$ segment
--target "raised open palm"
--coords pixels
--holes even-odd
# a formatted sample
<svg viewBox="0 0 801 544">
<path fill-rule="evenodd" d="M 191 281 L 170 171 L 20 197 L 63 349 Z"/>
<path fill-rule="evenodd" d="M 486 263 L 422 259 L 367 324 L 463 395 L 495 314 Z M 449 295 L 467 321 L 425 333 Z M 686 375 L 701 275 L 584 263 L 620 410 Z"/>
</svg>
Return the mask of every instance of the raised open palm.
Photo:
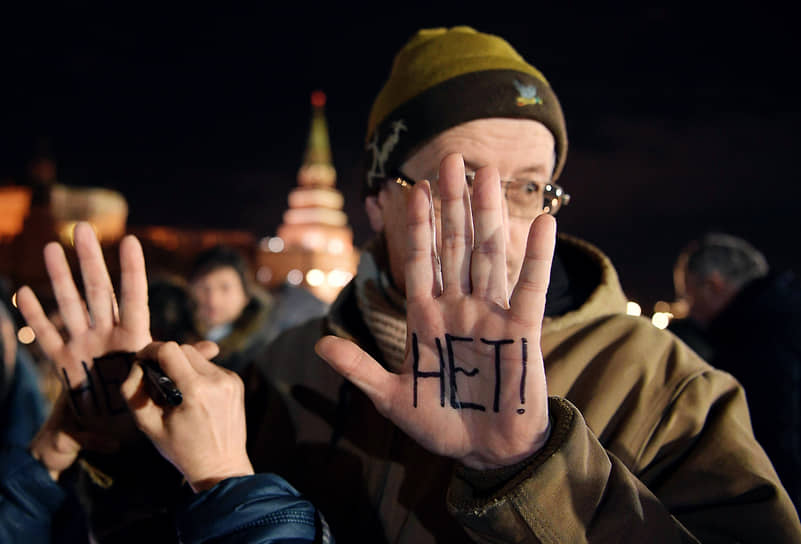
<svg viewBox="0 0 801 544">
<path fill-rule="evenodd" d="M 84 286 L 85 301 L 78 292 L 62 247 L 53 241 L 44 248 L 45 263 L 68 338 L 66 343 L 56 327 L 47 316 L 33 291 L 26 286 L 19 290 L 17 299 L 20 311 L 33 330 L 44 352 L 54 364 L 66 387 L 64 394 L 69 396 L 77 421 L 84 430 L 107 433 L 111 430 L 129 431 L 134 429 L 133 421 L 119 392 L 119 386 L 129 373 L 128 365 L 116 360 L 96 368 L 94 359 L 115 351 L 136 352 L 151 342 L 145 265 L 141 246 L 134 236 L 126 236 L 120 243 L 120 263 L 121 267 L 120 300 L 118 304 L 101 249 L 93 230 L 86 222 L 75 226 L 74 239 Z"/>
<path fill-rule="evenodd" d="M 551 216 L 541 215 L 531 225 L 521 274 L 510 298 L 508 294 L 503 200 L 498 173 L 495 168 L 481 168 L 476 174 L 471 206 L 465 181 L 462 157 L 452 154 L 442 161 L 438 179 L 441 202 L 441 265 L 433 248 L 435 235 L 431 214 L 431 192 L 428 183 L 413 185 L 408 196 L 406 264 L 407 335 L 406 356 L 402 373 L 390 373 L 352 342 L 328 335 L 317 344 L 318 354 L 371 398 L 378 410 L 430 451 L 457 459 L 469 467 L 484 469 L 514 464 L 542 448 L 548 432 L 547 390 L 540 346 L 541 327 L 555 239 L 555 222 Z"/>
</svg>

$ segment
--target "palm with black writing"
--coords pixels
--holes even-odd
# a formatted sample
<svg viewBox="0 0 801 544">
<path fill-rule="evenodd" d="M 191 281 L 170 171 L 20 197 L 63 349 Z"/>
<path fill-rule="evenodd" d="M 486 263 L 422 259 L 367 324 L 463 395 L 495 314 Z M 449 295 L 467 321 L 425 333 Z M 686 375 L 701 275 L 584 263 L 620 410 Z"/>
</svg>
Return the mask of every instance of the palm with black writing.
<svg viewBox="0 0 801 544">
<path fill-rule="evenodd" d="M 457 459 L 469 467 L 484 469 L 514 464 L 542 448 L 548 429 L 547 391 L 540 345 L 541 327 L 555 238 L 555 222 L 551 216 L 541 215 L 531 224 L 521 274 L 510 298 L 508 294 L 503 200 L 497 169 L 487 167 L 477 170 L 473 191 L 472 206 L 464 176 L 464 166 L 460 155 L 450 155 L 441 162 L 438 182 L 441 202 L 441 267 L 433 250 L 435 234 L 431 218 L 431 193 L 428 183 L 415 184 L 408 195 L 406 264 L 405 269 L 408 330 L 406 356 L 402 373 L 396 374 L 387 371 L 353 343 L 331 336 L 319 340 L 317 352 L 370 397 L 377 409 L 430 451 Z"/>
<path fill-rule="evenodd" d="M 70 397 L 81 430 L 108 434 L 111 430 L 128 432 L 135 429 L 132 418 L 126 412 L 126 405 L 119 393 L 119 385 L 127 375 L 127 368 L 111 369 L 114 375 L 99 376 L 92 370 L 94 358 L 115 351 L 136 352 L 151 342 L 145 264 L 141 246 L 134 236 L 127 236 L 120 242 L 120 263 L 121 267 L 120 300 L 118 304 L 101 249 L 92 227 L 85 222 L 75 226 L 74 241 L 84 286 L 85 300 L 81 297 L 75 284 L 62 247 L 53 241 L 44 248 L 45 263 L 62 320 L 68 334 L 66 343 L 57 328 L 47 316 L 33 291 L 27 286 L 20 289 L 17 296 L 18 306 L 26 321 L 34 330 L 37 340 L 68 388 L 72 390 Z M 84 390 L 82 394 L 75 394 L 76 389 Z"/>
</svg>

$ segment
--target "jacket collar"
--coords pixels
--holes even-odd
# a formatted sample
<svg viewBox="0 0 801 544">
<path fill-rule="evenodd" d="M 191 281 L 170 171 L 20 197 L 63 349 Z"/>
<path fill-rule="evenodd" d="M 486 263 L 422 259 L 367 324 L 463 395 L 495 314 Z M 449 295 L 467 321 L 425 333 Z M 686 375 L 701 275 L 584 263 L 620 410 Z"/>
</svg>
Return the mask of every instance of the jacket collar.
<svg viewBox="0 0 801 544">
<path fill-rule="evenodd" d="M 614 267 L 609 258 L 594 245 L 571 235 L 559 234 L 556 249 L 571 280 L 572 286 L 578 300 L 575 308 L 557 316 L 545 317 L 543 325 L 543 334 L 560 331 L 591 320 L 608 315 L 625 313 L 627 300 L 624 294 Z"/>
<path fill-rule="evenodd" d="M 258 294 L 253 294 L 240 315 L 233 323 L 231 333 L 226 336 L 218 342 L 220 353 L 224 356 L 232 352 L 245 349 L 253 340 L 254 335 L 261 329 L 264 328 L 269 318 L 272 307 L 272 301 L 268 295 Z"/>
</svg>

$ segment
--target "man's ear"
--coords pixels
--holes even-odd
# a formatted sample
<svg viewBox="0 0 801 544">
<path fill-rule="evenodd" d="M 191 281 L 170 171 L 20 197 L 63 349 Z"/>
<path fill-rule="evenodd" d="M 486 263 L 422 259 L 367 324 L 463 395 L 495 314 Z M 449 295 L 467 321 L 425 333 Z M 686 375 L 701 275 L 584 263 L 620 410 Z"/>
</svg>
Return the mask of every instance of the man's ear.
<svg viewBox="0 0 801 544">
<path fill-rule="evenodd" d="M 379 195 L 372 195 L 365 198 L 365 207 L 371 227 L 375 232 L 379 232 L 383 231 L 385 224 L 383 216 L 383 207 L 379 197 Z"/>
</svg>

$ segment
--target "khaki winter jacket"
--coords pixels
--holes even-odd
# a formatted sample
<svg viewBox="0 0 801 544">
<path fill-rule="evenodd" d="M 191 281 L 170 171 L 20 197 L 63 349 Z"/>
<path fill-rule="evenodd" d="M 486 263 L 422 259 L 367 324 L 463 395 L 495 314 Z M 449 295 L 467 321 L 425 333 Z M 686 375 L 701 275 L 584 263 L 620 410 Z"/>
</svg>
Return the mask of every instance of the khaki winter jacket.
<svg viewBox="0 0 801 544">
<path fill-rule="evenodd" d="M 380 361 L 379 353 L 356 306 L 352 286 L 346 287 L 325 320 L 314 320 L 279 337 L 248 381 L 249 450 L 257 470 L 273 470 L 284 476 L 322 510 L 339 542 L 579 542 L 801 542 L 801 524 L 767 457 L 753 437 L 743 390 L 731 376 L 707 365 L 671 333 L 654 328 L 648 319 L 624 315 L 626 301 L 611 262 L 596 249 L 582 241 L 560 235 L 558 250 L 566 262 L 591 262 L 597 269 L 600 284 L 578 310 L 545 321 L 542 342 L 550 400 L 552 434 L 543 450 L 511 471 L 474 472 L 422 449 L 376 411 L 368 399 L 313 353 L 314 342 L 324 333 L 350 337 Z"/>
</svg>

